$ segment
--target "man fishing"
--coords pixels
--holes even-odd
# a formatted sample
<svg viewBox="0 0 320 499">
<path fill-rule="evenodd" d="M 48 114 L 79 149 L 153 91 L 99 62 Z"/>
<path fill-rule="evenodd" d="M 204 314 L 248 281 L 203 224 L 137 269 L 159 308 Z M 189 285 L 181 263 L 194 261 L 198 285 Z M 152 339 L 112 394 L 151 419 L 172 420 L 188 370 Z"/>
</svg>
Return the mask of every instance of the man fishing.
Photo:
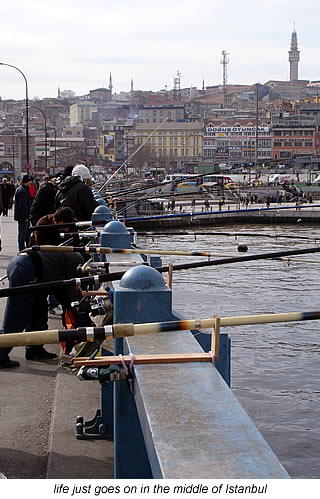
<svg viewBox="0 0 320 499">
<path fill-rule="evenodd" d="M 70 308 L 71 303 L 82 298 L 81 292 L 78 287 L 68 286 L 45 291 L 31 292 L 22 295 L 10 296 L 7 299 L 1 334 L 27 331 L 48 330 L 48 310 L 47 297 L 49 293 L 53 293 L 56 298 L 62 305 L 64 309 Z M 8 266 L 7 273 L 10 287 L 20 286 L 42 282 L 48 282 L 76 277 L 78 265 L 83 265 L 85 259 L 78 253 L 37 253 L 30 249 L 28 249 L 13 258 Z M 56 354 L 49 352 L 41 345 L 25 347 L 25 358 L 28 360 L 57 358 Z M 0 369 L 19 367 L 20 363 L 10 359 L 9 354 L 12 348 L 0 348 Z"/>
</svg>

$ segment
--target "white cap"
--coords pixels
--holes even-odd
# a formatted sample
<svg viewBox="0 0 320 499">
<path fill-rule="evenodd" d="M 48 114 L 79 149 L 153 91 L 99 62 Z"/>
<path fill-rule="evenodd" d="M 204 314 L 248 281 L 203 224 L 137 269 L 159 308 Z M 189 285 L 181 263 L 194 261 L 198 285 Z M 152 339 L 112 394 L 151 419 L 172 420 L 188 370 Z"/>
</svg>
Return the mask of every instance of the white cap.
<svg viewBox="0 0 320 499">
<path fill-rule="evenodd" d="M 83 165 L 77 165 L 73 168 L 71 176 L 78 176 L 80 177 L 82 181 L 86 178 L 91 178 L 90 170 L 85 166 Z"/>
</svg>

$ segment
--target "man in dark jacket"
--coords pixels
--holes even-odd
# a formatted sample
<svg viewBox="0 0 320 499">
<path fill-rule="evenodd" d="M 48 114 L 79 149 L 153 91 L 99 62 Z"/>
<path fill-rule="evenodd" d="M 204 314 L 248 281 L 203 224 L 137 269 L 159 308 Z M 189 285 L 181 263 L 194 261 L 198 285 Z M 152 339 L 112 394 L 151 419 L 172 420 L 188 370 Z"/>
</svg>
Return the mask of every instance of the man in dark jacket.
<svg viewBox="0 0 320 499">
<path fill-rule="evenodd" d="M 65 178 L 59 185 L 58 191 L 55 198 L 55 207 L 56 209 L 62 206 L 67 206 L 73 209 L 75 217 L 78 221 L 86 221 L 91 219 L 91 216 L 94 210 L 98 205 L 93 196 L 92 191 L 86 184 L 90 177 L 90 172 L 88 168 L 83 165 L 76 165 L 72 171 L 72 175 Z"/>
<path fill-rule="evenodd" d="M 79 300 L 82 296 L 81 292 L 77 287 L 67 286 L 45 291 L 31 292 L 22 295 L 10 296 L 7 299 L 2 331 L 3 334 L 16 332 L 44 330 L 48 329 L 48 313 L 47 296 L 50 291 L 62 305 L 66 309 L 70 307 L 71 302 Z M 32 284 L 38 282 L 47 282 L 76 277 L 78 273 L 77 268 L 84 263 L 84 259 L 80 253 L 59 253 L 35 252 L 28 248 L 25 252 L 14 257 L 9 264 L 7 271 L 10 287 Z M 25 356 L 27 360 L 56 358 L 56 354 L 49 352 L 42 346 L 26 346 L 25 351 Z M 19 367 L 19 362 L 11 360 L 9 356 L 11 348 L 0 348 L 0 369 Z"/>
<path fill-rule="evenodd" d="M 32 179 L 28 175 L 24 175 L 22 179 L 22 183 L 17 189 L 15 194 L 14 215 L 14 220 L 18 222 L 18 247 L 20 251 L 28 246 L 29 238 L 29 228 L 30 210 L 32 202 L 29 191 L 29 187 L 32 183 Z"/>
<path fill-rule="evenodd" d="M 46 215 L 54 213 L 55 210 L 54 205 L 54 201 L 58 188 L 55 181 L 57 179 L 54 177 L 49 177 L 48 181 L 40 187 L 40 188 L 37 192 L 31 207 L 30 214 L 31 225 L 36 225 L 36 224 L 40 218 Z"/>
<path fill-rule="evenodd" d="M 3 178 L 3 180 L 1 184 L 2 200 L 3 204 L 3 214 L 4 216 L 8 216 L 8 211 L 10 204 L 11 201 L 14 195 L 14 191 L 13 187 L 11 183 L 8 183 L 7 178 Z"/>
</svg>

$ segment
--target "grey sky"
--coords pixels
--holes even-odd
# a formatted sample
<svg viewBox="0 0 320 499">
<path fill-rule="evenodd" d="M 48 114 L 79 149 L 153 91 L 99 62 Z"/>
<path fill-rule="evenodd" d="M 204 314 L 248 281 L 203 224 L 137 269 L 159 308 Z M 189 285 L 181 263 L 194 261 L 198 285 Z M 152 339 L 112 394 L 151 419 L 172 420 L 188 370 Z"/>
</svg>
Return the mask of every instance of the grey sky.
<svg viewBox="0 0 320 499">
<path fill-rule="evenodd" d="M 178 69 L 182 74 L 181 87 L 196 86 L 201 87 L 203 77 L 207 86 L 222 83 L 221 51 L 225 49 L 229 52 L 228 82 L 247 84 L 275 79 L 287 80 L 289 75 L 288 53 L 293 25 L 295 20 L 300 54 L 299 79 L 320 80 L 318 61 L 320 45 L 318 22 L 320 11 L 320 2 L 316 0 L 217 0 L 129 0 L 120 2 L 105 0 L 58 0 L 49 4 L 40 0 L 12 0 L 1 6 L 0 61 L 19 67 L 27 77 L 30 97 L 55 97 L 59 85 L 61 90 L 72 89 L 79 95 L 87 93 L 92 89 L 107 85 L 112 72 L 114 92 L 129 91 L 132 77 L 135 89 L 158 90 L 167 85 L 169 89 L 173 87 L 173 77 Z M 25 97 L 24 79 L 14 69 L 0 66 L 0 97 L 17 99 Z"/>
</svg>

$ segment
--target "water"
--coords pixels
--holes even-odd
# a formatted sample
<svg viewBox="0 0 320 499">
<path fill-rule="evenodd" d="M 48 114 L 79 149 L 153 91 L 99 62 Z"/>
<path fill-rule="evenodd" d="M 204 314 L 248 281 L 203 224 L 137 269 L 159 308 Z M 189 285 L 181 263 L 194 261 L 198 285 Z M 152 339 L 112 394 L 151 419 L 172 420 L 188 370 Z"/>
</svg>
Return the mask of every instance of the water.
<svg viewBox="0 0 320 499">
<path fill-rule="evenodd" d="M 230 327 L 224 329 L 232 339 L 232 365 L 231 388 L 241 403 L 292 478 L 320 478 L 320 403 L 319 362 L 320 345 L 317 320 L 295 323 L 285 323 Z M 216 314 L 221 317 L 254 314 L 320 310 L 318 298 L 320 275 L 320 254 L 311 254 L 299 257 L 319 261 L 319 264 L 265 260 L 232 264 L 175 272 L 173 278 L 173 297 L 174 309 L 184 314 L 186 318 L 205 318 Z M 237 249 L 239 243 L 248 244 L 248 254 L 313 247 L 320 242 L 265 237 L 264 234 L 281 234 L 320 237 L 320 228 L 301 226 L 253 226 L 228 226 L 220 231 L 261 233 L 261 237 L 238 237 L 218 235 L 198 235 L 196 240 L 191 236 L 155 236 L 154 242 L 149 238 L 139 238 L 139 246 L 160 249 L 203 250 L 239 256 Z M 182 263 L 201 260 L 199 257 L 168 257 L 163 257 L 163 263 Z"/>
</svg>

